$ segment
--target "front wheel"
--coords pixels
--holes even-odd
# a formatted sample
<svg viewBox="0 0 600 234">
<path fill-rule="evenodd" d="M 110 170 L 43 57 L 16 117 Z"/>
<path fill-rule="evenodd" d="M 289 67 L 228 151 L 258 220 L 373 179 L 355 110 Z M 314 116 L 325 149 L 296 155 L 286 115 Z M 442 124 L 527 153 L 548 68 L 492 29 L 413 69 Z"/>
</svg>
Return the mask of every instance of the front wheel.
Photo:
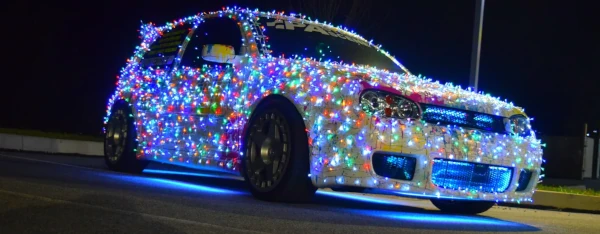
<svg viewBox="0 0 600 234">
<path fill-rule="evenodd" d="M 462 214 L 477 214 L 482 213 L 492 208 L 495 203 L 488 201 L 461 201 L 445 199 L 431 199 L 431 203 L 439 209 L 444 212 Z"/>
<path fill-rule="evenodd" d="M 255 110 L 248 121 L 244 141 L 244 152 L 242 166 L 243 174 L 252 194 L 259 199 L 270 201 L 303 202 L 310 201 L 316 190 L 308 176 L 309 170 L 309 161 L 308 140 L 302 119 L 290 102 L 276 98 L 271 98 L 262 102 Z"/>
<path fill-rule="evenodd" d="M 135 153 L 136 145 L 136 134 L 132 112 L 126 101 L 118 101 L 113 105 L 109 119 L 106 126 L 106 132 L 104 142 L 104 157 L 106 165 L 112 170 L 135 173 L 139 173 L 145 168 L 148 163 L 147 161 L 138 160 Z"/>
</svg>

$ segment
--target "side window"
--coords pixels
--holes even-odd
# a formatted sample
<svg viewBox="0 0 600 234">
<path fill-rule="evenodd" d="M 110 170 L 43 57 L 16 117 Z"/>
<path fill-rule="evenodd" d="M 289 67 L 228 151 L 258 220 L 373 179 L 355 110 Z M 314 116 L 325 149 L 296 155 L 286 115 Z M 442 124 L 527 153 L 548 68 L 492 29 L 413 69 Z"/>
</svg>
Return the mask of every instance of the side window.
<svg viewBox="0 0 600 234">
<path fill-rule="evenodd" d="M 210 65 L 216 63 L 207 61 L 202 58 L 202 50 L 204 45 L 213 44 L 220 44 L 233 46 L 236 54 L 241 54 L 242 37 L 240 29 L 236 21 L 232 19 L 224 17 L 220 17 L 216 18 L 212 18 L 206 19 L 204 23 L 199 24 L 186 48 L 181 61 L 181 66 L 200 67 L 204 65 Z"/>
<path fill-rule="evenodd" d="M 145 53 L 143 58 L 141 61 L 141 66 L 145 67 L 154 66 L 171 65 L 176 57 L 180 47 L 191 29 L 190 25 L 186 24 L 186 25 L 178 27 L 165 33 L 153 43 L 151 44 L 150 48 L 151 50 Z"/>
</svg>

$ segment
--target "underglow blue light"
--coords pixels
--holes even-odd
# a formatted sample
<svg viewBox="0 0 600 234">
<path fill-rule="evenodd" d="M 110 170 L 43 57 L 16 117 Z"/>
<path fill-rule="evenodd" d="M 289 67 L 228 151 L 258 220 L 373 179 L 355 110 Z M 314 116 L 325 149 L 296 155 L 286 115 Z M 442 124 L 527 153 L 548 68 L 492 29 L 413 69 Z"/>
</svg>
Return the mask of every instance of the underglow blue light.
<svg viewBox="0 0 600 234">
<path fill-rule="evenodd" d="M 203 192 L 225 194 L 241 194 L 241 192 L 224 189 L 196 184 L 172 180 L 158 178 L 154 178 L 139 176 L 134 176 L 115 174 L 103 174 L 102 176 L 111 177 L 116 180 L 120 181 L 124 181 L 136 184 L 141 185 L 152 187 L 156 187 L 164 189 L 172 189 L 189 190 L 199 192 Z"/>
<path fill-rule="evenodd" d="M 512 175 L 512 169 L 506 167 L 494 166 L 483 164 L 440 159 L 434 159 L 434 164 L 432 168 L 432 183 L 439 187 L 456 190 L 463 190 L 489 192 L 489 193 L 506 191 L 510 184 Z"/>
<path fill-rule="evenodd" d="M 364 196 L 359 194 L 353 193 L 333 192 L 331 191 L 317 190 L 317 194 L 333 197 L 341 198 L 346 199 L 358 201 L 365 202 L 381 204 L 390 205 L 396 205 L 397 203 L 390 201 L 369 196 Z"/>
<path fill-rule="evenodd" d="M 369 193 L 378 194 L 393 195 L 403 197 L 417 198 L 430 199 L 432 198 L 437 199 L 441 199 L 462 200 L 468 200 L 472 201 L 475 199 L 467 197 L 448 196 L 442 195 L 438 192 L 435 192 L 435 194 L 431 193 L 406 192 L 405 192 L 386 189 L 371 189 Z"/>
<path fill-rule="evenodd" d="M 393 194 L 406 197 L 415 197 L 429 199 L 433 198 L 440 199 L 462 200 L 474 200 L 471 198 L 458 197 L 450 196 L 436 195 L 430 194 L 426 194 L 410 193 L 393 191 L 391 192 L 385 191 L 381 191 L 381 193 L 389 194 Z"/>
<path fill-rule="evenodd" d="M 188 172 L 176 171 L 164 170 L 150 169 L 147 169 L 143 170 L 143 173 L 159 174 L 172 175 L 177 175 L 194 176 L 203 177 L 214 178 L 227 179 L 240 180 L 244 180 L 243 177 L 236 176 L 232 175 L 223 175 L 211 174 L 195 172 Z"/>
<path fill-rule="evenodd" d="M 168 187 L 183 189 L 187 189 L 197 191 L 216 193 L 237 193 L 237 192 L 229 190 L 211 187 L 200 185 L 188 183 L 177 181 L 164 179 L 154 178 L 145 178 L 151 182 L 154 182 L 163 186 Z"/>
<path fill-rule="evenodd" d="M 411 213 L 403 212 L 377 211 L 364 211 L 351 211 L 359 214 L 385 218 L 406 221 L 414 222 L 429 223 L 435 223 L 461 225 L 481 225 L 504 226 L 515 226 L 519 224 L 501 220 L 479 216 L 447 215 L 449 214 L 433 214 L 419 213 L 409 212 Z"/>
</svg>

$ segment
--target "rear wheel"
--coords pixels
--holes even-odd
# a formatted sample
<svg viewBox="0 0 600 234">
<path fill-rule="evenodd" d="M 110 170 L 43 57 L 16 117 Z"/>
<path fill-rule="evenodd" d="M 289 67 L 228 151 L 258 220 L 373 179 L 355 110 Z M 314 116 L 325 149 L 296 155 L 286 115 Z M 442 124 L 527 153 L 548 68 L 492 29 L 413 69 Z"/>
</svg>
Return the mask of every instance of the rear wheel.
<svg viewBox="0 0 600 234">
<path fill-rule="evenodd" d="M 308 140 L 302 119 L 293 106 L 286 100 L 272 98 L 262 102 L 256 109 L 249 119 L 244 139 L 244 156 L 242 166 L 243 173 L 253 195 L 261 200 L 276 201 L 298 202 L 309 201 L 315 193 L 316 189 L 308 178 L 309 166 Z"/>
<path fill-rule="evenodd" d="M 439 209 L 444 212 L 462 214 L 477 214 L 482 213 L 492 208 L 495 203 L 488 201 L 461 201 L 445 199 L 431 199 L 431 203 Z"/>
<path fill-rule="evenodd" d="M 136 159 L 135 148 L 136 150 L 136 133 L 134 123 L 134 121 L 131 110 L 126 101 L 118 101 L 113 106 L 111 110 L 111 114 L 107 123 L 104 141 L 104 157 L 106 165 L 112 170 L 119 171 L 137 173 L 141 172 L 149 162 Z"/>
</svg>

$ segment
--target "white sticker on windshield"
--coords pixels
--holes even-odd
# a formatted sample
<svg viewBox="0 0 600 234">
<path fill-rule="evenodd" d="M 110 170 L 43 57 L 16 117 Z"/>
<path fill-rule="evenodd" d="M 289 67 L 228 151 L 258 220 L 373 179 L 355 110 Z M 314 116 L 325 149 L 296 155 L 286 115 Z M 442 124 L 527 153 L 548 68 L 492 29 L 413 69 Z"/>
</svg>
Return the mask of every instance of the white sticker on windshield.
<svg viewBox="0 0 600 234">
<path fill-rule="evenodd" d="M 275 19 L 274 21 L 265 23 L 269 27 L 274 27 L 278 29 L 294 30 L 298 28 L 304 28 L 303 32 L 318 32 L 324 35 L 336 37 L 348 40 L 359 44 L 365 46 L 370 47 L 369 43 L 365 41 L 358 38 L 352 37 L 354 36 L 345 35 L 341 30 L 331 29 L 324 27 L 319 26 L 321 25 L 315 24 L 306 24 L 298 22 L 285 21 L 280 19 Z"/>
<path fill-rule="evenodd" d="M 267 22 L 267 26 L 271 27 L 275 26 L 276 29 L 284 29 L 284 28 L 283 24 L 282 26 L 283 20 L 276 20 L 272 22 Z M 280 25 L 277 25 L 278 24 Z M 292 29 L 293 31 L 293 28 Z"/>
<path fill-rule="evenodd" d="M 319 32 L 323 34 L 324 35 L 329 35 L 326 31 L 317 25 L 313 24 L 309 24 L 304 31 L 307 32 Z"/>
<path fill-rule="evenodd" d="M 302 23 L 295 22 L 285 21 L 285 26 L 287 30 L 293 30 L 297 27 L 302 28 L 306 27 L 306 25 Z"/>
</svg>

